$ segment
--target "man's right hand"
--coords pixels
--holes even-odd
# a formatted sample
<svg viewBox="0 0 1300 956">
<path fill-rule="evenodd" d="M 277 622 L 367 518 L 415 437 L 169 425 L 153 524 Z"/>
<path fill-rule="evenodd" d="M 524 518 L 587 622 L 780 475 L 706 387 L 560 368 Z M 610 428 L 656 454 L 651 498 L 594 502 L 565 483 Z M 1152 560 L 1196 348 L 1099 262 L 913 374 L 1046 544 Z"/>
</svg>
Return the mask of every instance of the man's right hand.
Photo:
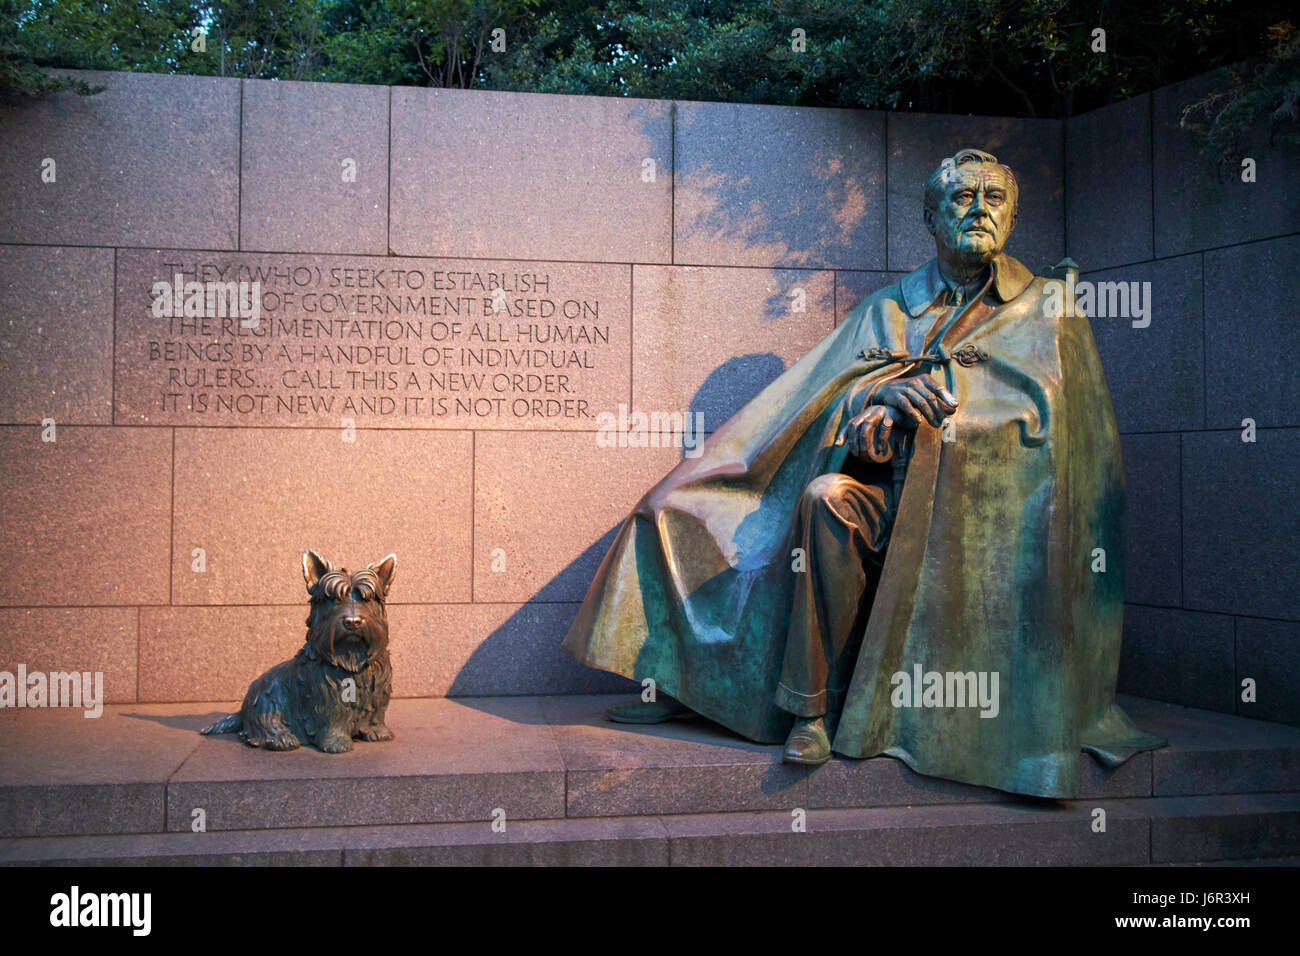
<svg viewBox="0 0 1300 956">
<path fill-rule="evenodd" d="M 892 408 L 880 405 L 871 405 L 848 421 L 836 437 L 835 446 L 842 446 L 847 442 L 852 455 L 878 463 L 888 461 L 892 454 L 890 439 L 896 420 L 896 414 Z"/>
<path fill-rule="evenodd" d="M 938 428 L 946 416 L 956 412 L 957 399 L 927 374 L 919 373 L 908 377 L 894 380 L 880 386 L 871 398 L 871 405 L 886 405 L 894 410 L 903 423 L 915 427 L 923 421 Z"/>
</svg>

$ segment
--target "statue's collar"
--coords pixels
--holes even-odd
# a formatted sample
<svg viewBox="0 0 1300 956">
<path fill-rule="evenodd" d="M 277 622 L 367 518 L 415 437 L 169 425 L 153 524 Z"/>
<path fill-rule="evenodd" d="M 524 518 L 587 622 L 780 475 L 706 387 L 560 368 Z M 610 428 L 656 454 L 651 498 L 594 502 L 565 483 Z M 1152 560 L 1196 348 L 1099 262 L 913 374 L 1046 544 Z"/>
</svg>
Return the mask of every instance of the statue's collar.
<svg viewBox="0 0 1300 956">
<path fill-rule="evenodd" d="M 912 272 L 902 279 L 900 284 L 904 304 L 912 318 L 921 315 L 947 287 L 939 268 L 938 259 L 934 257 L 925 265 Z M 1008 302 L 1023 292 L 1033 278 L 1033 274 L 1015 258 L 1003 253 L 992 261 L 993 278 L 992 291 L 1003 302 Z"/>
</svg>

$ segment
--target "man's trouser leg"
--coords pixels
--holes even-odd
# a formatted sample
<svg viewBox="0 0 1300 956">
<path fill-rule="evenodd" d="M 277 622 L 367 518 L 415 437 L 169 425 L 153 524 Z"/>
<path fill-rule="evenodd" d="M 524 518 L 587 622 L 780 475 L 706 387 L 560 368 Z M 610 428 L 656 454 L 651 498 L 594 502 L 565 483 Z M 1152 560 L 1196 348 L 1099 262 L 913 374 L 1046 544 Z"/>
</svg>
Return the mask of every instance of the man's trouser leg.
<svg viewBox="0 0 1300 956">
<path fill-rule="evenodd" d="M 801 496 L 797 518 L 795 545 L 806 555 L 806 571 L 798 571 L 782 674 L 774 702 L 781 708 L 802 718 L 838 713 L 852 675 L 861 637 L 859 616 L 870 573 L 879 562 L 887 534 L 889 517 L 888 494 L 883 488 L 862 483 L 844 474 L 826 474 L 812 481 Z"/>
</svg>

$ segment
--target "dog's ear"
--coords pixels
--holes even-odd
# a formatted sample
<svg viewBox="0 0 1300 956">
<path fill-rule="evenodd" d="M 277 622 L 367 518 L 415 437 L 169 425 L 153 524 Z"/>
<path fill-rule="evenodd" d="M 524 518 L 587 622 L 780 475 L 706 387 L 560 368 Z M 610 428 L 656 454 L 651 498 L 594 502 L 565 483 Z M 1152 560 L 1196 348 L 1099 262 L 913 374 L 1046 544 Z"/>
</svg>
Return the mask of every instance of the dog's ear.
<svg viewBox="0 0 1300 956">
<path fill-rule="evenodd" d="M 310 593 L 319 579 L 327 572 L 333 569 L 332 565 L 311 549 L 305 549 L 302 556 L 302 567 L 307 590 Z"/>
<path fill-rule="evenodd" d="M 391 585 L 394 576 L 396 559 L 395 554 L 389 554 L 382 561 L 369 565 L 369 568 L 375 571 L 380 581 L 383 590 L 383 594 L 386 596 Z"/>
</svg>

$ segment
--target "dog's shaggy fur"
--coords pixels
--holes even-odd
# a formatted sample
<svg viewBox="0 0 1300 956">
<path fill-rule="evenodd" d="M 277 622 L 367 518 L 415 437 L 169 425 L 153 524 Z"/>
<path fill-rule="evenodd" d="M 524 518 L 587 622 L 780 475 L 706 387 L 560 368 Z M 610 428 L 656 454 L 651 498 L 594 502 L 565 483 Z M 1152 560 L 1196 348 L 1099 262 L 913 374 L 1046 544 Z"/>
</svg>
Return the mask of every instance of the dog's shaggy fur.
<svg viewBox="0 0 1300 956">
<path fill-rule="evenodd" d="M 391 666 L 388 654 L 388 632 L 384 602 L 393 579 L 396 557 L 392 555 L 355 573 L 333 567 L 309 548 L 302 554 L 303 574 L 311 600 L 306 642 L 294 658 L 273 667 L 251 684 L 239 711 L 202 730 L 203 735 L 237 732 L 247 745 L 274 750 L 292 750 L 307 741 L 329 754 L 353 750 L 353 740 L 386 741 L 394 736 L 383 720 L 391 695 Z"/>
</svg>

